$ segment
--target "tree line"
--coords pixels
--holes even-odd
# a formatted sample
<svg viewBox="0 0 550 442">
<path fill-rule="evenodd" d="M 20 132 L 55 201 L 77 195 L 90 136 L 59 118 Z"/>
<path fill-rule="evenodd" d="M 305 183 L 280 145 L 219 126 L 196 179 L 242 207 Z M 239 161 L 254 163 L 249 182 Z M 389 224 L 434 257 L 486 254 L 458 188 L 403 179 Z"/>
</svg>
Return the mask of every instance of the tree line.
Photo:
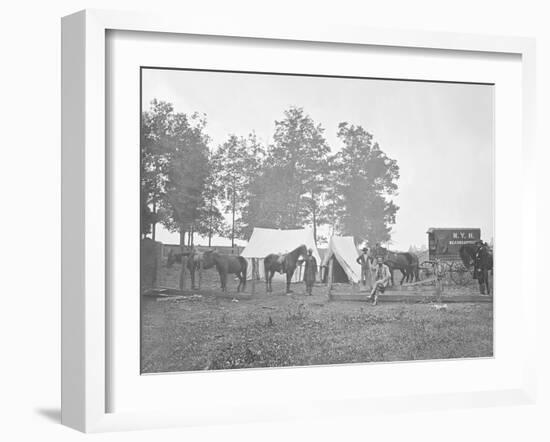
<svg viewBox="0 0 550 442">
<path fill-rule="evenodd" d="M 156 227 L 160 222 L 168 231 L 180 233 L 180 245 L 190 244 L 195 233 L 209 238 L 209 246 L 214 235 L 230 238 L 233 245 L 236 238 L 248 240 L 254 227 L 292 229 L 312 226 L 316 241 L 327 239 L 320 236 L 319 227 L 328 225 L 335 234 L 352 235 L 357 241 L 386 242 L 391 238 L 391 226 L 395 223 L 398 207 L 392 200 L 398 189 L 399 168 L 396 160 L 389 158 L 369 132 L 361 126 L 343 122 L 337 126 L 339 149 L 334 154 L 325 137 L 325 129 L 317 123 L 300 107 L 291 107 L 284 111 L 281 120 L 275 121 L 272 142 L 266 145 L 252 132 L 246 136 L 229 135 L 222 144 L 215 147 L 207 133 L 207 116 L 199 113 L 187 114 L 175 112 L 173 104 L 153 99 L 148 109 L 141 113 L 141 235 L 155 237 Z"/>
</svg>

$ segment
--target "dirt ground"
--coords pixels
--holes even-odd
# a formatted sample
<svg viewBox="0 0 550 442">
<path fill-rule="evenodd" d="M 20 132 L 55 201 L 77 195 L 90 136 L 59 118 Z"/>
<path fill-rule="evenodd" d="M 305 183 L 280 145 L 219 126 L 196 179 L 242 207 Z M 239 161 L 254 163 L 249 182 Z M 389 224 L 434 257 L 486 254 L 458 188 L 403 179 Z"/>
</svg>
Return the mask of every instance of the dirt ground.
<svg viewBox="0 0 550 442">
<path fill-rule="evenodd" d="M 267 295 L 263 283 L 256 284 L 256 292 L 251 299 L 236 301 L 207 295 L 208 289 L 219 290 L 218 278 L 214 272 L 205 272 L 201 287 L 204 291 L 188 291 L 184 298 L 172 299 L 142 296 L 141 372 L 146 373 L 215 369 L 316 365 L 362 362 L 418 360 L 493 356 L 493 303 L 448 303 L 444 308 L 430 303 L 387 303 L 374 306 L 367 302 L 328 301 L 326 286 L 320 284 L 314 288 L 314 296 L 305 296 L 303 284 L 293 284 L 293 295 L 284 295 L 284 282 L 274 283 L 274 293 Z M 456 293 L 475 292 L 475 285 L 453 289 Z M 231 277 L 229 291 L 235 291 L 236 283 Z M 174 275 L 166 274 L 172 278 L 178 275 L 178 269 L 173 269 Z M 250 281 L 246 291 L 250 293 Z"/>
</svg>

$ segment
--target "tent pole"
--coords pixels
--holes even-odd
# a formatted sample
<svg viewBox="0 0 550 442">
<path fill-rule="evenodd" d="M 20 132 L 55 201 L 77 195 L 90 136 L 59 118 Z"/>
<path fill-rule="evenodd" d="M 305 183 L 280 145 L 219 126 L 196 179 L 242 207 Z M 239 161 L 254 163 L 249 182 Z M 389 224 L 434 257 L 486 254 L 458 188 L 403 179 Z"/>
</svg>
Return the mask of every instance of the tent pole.
<svg viewBox="0 0 550 442">
<path fill-rule="evenodd" d="M 199 259 L 199 278 L 198 287 L 199 291 L 201 289 L 202 279 L 203 264 L 203 260 L 201 259 Z"/>
<path fill-rule="evenodd" d="M 333 265 L 334 257 L 333 257 L 329 260 L 328 267 L 328 291 L 329 301 L 332 297 L 333 275 Z"/>
<path fill-rule="evenodd" d="M 185 270 L 187 262 L 187 258 L 184 254 L 184 256 L 182 256 L 181 265 L 180 275 L 179 286 L 180 290 L 184 290 L 185 288 Z"/>
<path fill-rule="evenodd" d="M 252 258 L 252 278 L 251 282 L 252 286 L 252 294 L 255 294 L 256 273 L 256 258 Z"/>
</svg>

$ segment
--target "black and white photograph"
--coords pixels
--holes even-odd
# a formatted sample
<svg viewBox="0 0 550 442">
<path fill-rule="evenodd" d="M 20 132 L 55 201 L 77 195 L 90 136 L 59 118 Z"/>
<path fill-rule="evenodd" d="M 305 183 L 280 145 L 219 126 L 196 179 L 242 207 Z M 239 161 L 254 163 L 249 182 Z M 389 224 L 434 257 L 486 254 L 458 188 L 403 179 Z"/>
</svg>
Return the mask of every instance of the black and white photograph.
<svg viewBox="0 0 550 442">
<path fill-rule="evenodd" d="M 493 357 L 494 139 L 494 84 L 276 73 L 142 67 L 140 89 L 140 240 L 141 374 L 158 373 Z"/>
</svg>

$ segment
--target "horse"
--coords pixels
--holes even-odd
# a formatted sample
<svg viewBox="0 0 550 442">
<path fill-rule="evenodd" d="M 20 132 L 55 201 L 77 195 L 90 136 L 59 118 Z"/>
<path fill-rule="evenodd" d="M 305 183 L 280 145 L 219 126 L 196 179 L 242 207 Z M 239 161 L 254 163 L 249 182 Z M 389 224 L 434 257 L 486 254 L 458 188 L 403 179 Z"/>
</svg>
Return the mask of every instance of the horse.
<svg viewBox="0 0 550 442">
<path fill-rule="evenodd" d="M 195 289 L 195 277 L 196 271 L 200 266 L 200 262 L 202 259 L 202 253 L 198 252 L 193 248 L 189 252 L 179 253 L 173 253 L 173 249 L 170 249 L 167 259 L 166 267 L 171 268 L 174 263 L 181 263 L 183 258 L 183 257 L 187 257 L 187 261 L 186 266 L 190 273 L 191 277 L 191 288 Z"/>
<path fill-rule="evenodd" d="M 239 283 L 237 288 L 237 292 L 241 291 L 241 287 L 244 292 L 246 287 L 247 267 L 247 263 L 246 259 L 240 256 L 219 254 L 216 250 L 210 250 L 203 252 L 203 268 L 208 269 L 215 266 L 220 276 L 221 286 L 224 293 L 227 293 L 227 274 L 235 274 L 239 279 Z"/>
<path fill-rule="evenodd" d="M 409 269 L 408 269 L 407 273 L 407 277 L 405 278 L 405 282 L 417 282 L 420 280 L 419 275 L 419 268 L 420 268 L 418 256 L 412 253 L 406 251 L 406 255 L 409 255 L 410 263 Z"/>
<path fill-rule="evenodd" d="M 275 272 L 286 274 L 286 293 L 288 294 L 292 293 L 290 289 L 290 285 L 292 277 L 297 266 L 297 262 L 300 256 L 304 258 L 307 256 L 307 247 L 303 244 L 287 254 L 269 254 L 264 259 L 264 269 L 266 281 L 266 292 L 273 292 L 271 283 Z"/>
<path fill-rule="evenodd" d="M 171 268 L 174 263 L 181 263 L 182 258 L 183 254 L 181 253 L 174 253 L 172 249 L 170 249 L 167 258 L 166 266 L 167 268 Z"/>
<path fill-rule="evenodd" d="M 410 252 L 394 252 L 379 245 L 378 245 L 375 251 L 376 256 L 382 256 L 385 264 L 389 267 L 391 276 L 391 284 L 395 286 L 394 281 L 393 273 L 395 269 L 399 270 L 402 274 L 400 285 L 402 285 L 404 281 L 416 277 L 418 282 L 418 258 Z"/>
<path fill-rule="evenodd" d="M 464 265 L 468 269 L 473 265 L 474 269 L 473 278 L 478 280 L 480 293 L 484 295 L 486 290 L 489 295 L 492 289 L 490 286 L 489 275 L 489 271 L 493 272 L 493 255 L 491 250 L 487 247 L 474 244 L 465 244 L 460 247 L 459 254 Z"/>
</svg>

